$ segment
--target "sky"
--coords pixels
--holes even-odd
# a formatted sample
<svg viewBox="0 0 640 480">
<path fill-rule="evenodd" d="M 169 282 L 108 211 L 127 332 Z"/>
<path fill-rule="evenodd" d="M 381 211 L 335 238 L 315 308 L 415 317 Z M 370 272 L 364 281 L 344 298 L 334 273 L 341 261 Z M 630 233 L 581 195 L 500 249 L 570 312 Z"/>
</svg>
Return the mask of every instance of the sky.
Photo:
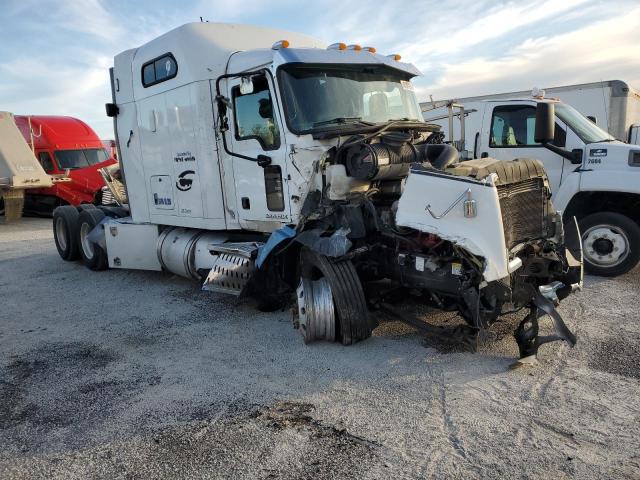
<svg viewBox="0 0 640 480">
<path fill-rule="evenodd" d="M 106 0 L 0 0 L 0 109 L 19 114 L 71 115 L 85 120 L 104 138 L 113 138 L 112 122 L 104 114 L 104 104 L 111 99 L 108 71 L 115 55 L 124 50 L 134 48 L 179 25 L 203 18 L 212 22 L 244 23 L 301 32 L 331 43 L 339 41 L 376 47 L 379 53 L 400 53 L 403 61 L 414 63 L 424 74 L 414 81 L 419 101 L 442 99 L 606 80 L 621 79 L 640 89 L 640 0 L 601 1 L 597 0 L 509 1 L 481 0 L 391 0 L 387 1 L 325 0 L 310 1 L 290 0 L 153 0 L 142 1 Z"/>
</svg>

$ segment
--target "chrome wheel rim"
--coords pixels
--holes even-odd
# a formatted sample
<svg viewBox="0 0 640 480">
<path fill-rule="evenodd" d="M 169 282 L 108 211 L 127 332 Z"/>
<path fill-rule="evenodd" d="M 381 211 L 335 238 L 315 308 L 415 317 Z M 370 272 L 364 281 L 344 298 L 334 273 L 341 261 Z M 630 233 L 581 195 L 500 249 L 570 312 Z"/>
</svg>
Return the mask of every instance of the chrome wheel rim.
<svg viewBox="0 0 640 480">
<path fill-rule="evenodd" d="M 87 223 L 82 223 L 80 227 L 80 239 L 83 252 L 86 258 L 90 260 L 94 257 L 94 248 L 92 242 L 89 241 L 88 236 L 93 227 Z"/>
<path fill-rule="evenodd" d="M 605 267 L 614 267 L 625 261 L 630 254 L 629 241 L 626 234 L 623 230 L 616 226 L 603 224 L 594 226 L 586 230 L 582 235 L 583 249 L 583 254 L 586 260 L 595 265 Z"/>
<path fill-rule="evenodd" d="M 298 307 L 298 315 L 299 327 L 306 344 L 315 340 L 322 340 L 335 341 L 336 335 L 335 329 L 336 325 L 335 307 L 329 282 L 324 278 L 315 281 L 302 277 L 296 292 Z"/>
<path fill-rule="evenodd" d="M 61 250 L 66 250 L 68 242 L 67 236 L 67 232 L 65 226 L 65 220 L 61 217 L 57 217 L 55 224 L 55 235 Z"/>
</svg>

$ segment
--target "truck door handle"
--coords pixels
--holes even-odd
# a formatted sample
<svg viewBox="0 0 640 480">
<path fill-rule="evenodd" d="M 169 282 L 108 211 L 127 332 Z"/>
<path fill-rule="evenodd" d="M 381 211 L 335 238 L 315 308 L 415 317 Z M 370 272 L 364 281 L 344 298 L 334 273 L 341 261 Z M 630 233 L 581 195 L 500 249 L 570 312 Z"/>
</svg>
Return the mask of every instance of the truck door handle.
<svg viewBox="0 0 640 480">
<path fill-rule="evenodd" d="M 488 158 L 489 156 L 488 152 L 482 152 L 481 155 L 480 159 L 481 158 Z"/>
</svg>

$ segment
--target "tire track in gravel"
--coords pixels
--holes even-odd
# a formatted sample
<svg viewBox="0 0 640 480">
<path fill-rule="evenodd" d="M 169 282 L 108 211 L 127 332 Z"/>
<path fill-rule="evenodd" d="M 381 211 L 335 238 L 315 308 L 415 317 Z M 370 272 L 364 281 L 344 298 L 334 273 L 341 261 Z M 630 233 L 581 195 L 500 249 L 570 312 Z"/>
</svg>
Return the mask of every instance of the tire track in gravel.
<svg viewBox="0 0 640 480">
<path fill-rule="evenodd" d="M 536 436 L 533 430 L 536 426 L 571 443 L 574 448 L 578 446 L 578 442 L 573 437 L 571 433 L 539 419 L 544 416 L 540 409 L 539 405 L 543 404 L 551 387 L 562 375 L 568 364 L 568 351 L 569 347 L 564 340 L 555 353 L 553 359 L 553 368 L 538 369 L 532 374 L 537 376 L 533 385 L 522 393 L 522 406 L 528 410 L 531 414 L 519 416 L 524 420 L 516 429 L 515 438 L 518 446 L 525 448 L 532 445 L 536 446 Z M 569 316 L 572 320 L 573 331 L 579 339 L 580 323 L 578 319 L 584 318 L 585 308 L 582 302 L 579 301 Z M 566 397 L 561 388 L 556 391 L 564 401 Z"/>
<path fill-rule="evenodd" d="M 444 366 L 440 365 L 435 370 L 435 375 L 432 376 L 433 381 L 433 395 L 438 407 L 437 418 L 441 435 L 446 440 L 445 444 L 459 460 L 468 462 L 468 454 L 464 445 L 464 441 L 455 422 L 447 403 L 447 390 Z M 438 472 L 437 467 L 444 459 L 450 459 L 450 453 L 443 448 L 438 446 L 424 465 L 424 469 L 420 478 L 434 478 Z"/>
</svg>

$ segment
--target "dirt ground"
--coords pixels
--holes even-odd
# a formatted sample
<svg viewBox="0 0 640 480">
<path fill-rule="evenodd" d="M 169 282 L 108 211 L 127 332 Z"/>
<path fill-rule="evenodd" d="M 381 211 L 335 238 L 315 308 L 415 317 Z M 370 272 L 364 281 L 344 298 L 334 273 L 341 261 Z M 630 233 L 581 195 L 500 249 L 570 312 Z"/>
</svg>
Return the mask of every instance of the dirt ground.
<svg viewBox="0 0 640 480">
<path fill-rule="evenodd" d="M 640 269 L 617 279 L 586 278 L 585 290 L 565 301 L 559 310 L 579 338 L 575 349 L 559 342 L 541 347 L 538 366 L 508 370 L 518 353 L 511 334 L 522 315 L 512 315 L 496 327 L 477 353 L 442 352 L 408 326 L 383 318 L 372 339 L 351 347 L 320 343 L 305 346 L 291 324 L 290 312 L 260 313 L 252 302 L 200 291 L 198 284 L 165 273 L 116 270 L 93 272 L 76 263 L 63 262 L 56 254 L 49 219 L 26 219 L 11 225 L 0 224 L 0 478 L 448 478 L 640 478 Z M 458 322 L 453 314 L 429 314 L 430 321 L 446 324 Z"/>
</svg>

